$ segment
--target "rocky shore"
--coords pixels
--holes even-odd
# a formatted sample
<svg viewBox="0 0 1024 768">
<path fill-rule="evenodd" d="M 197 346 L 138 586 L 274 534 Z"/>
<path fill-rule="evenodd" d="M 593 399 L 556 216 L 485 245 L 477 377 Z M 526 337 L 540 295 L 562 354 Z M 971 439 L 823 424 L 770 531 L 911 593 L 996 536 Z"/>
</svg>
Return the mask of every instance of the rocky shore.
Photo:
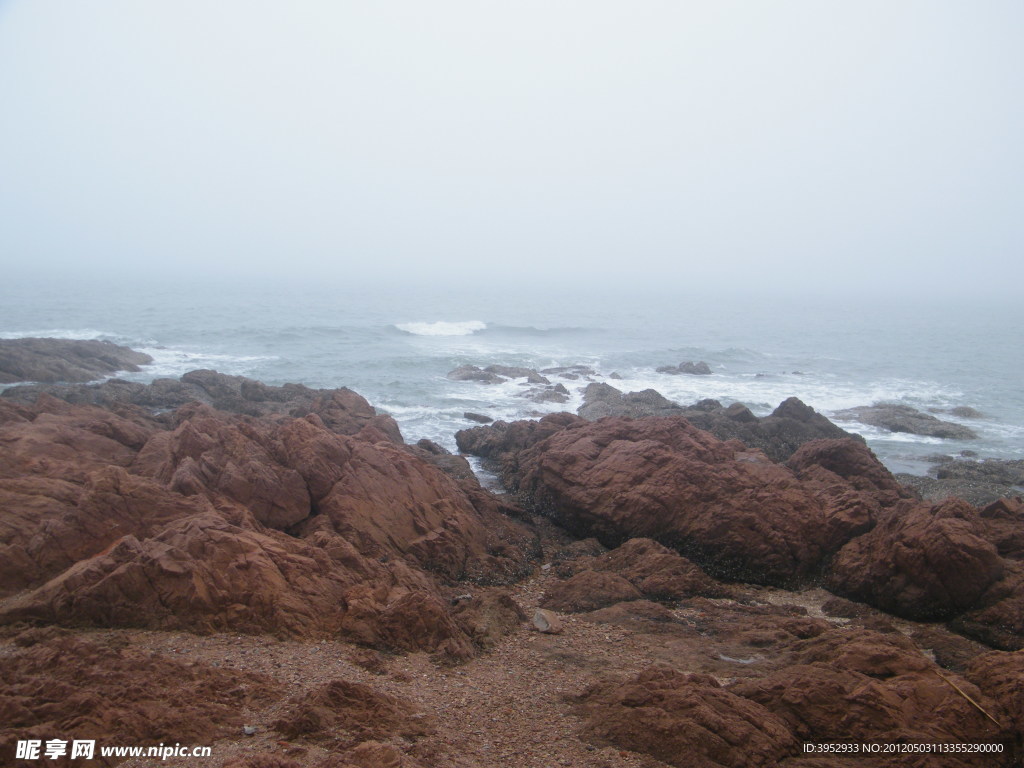
<svg viewBox="0 0 1024 768">
<path fill-rule="evenodd" d="M 481 487 L 465 459 L 427 441 L 408 446 L 395 422 L 350 390 L 267 385 L 210 371 L 194 371 L 177 380 L 17 387 L 0 397 L 0 752 L 5 765 L 49 764 L 14 759 L 17 740 L 89 738 L 104 744 L 211 744 L 209 765 L 227 768 L 560 766 L 1014 766 L 1024 757 L 1024 502 L 1013 493 L 1017 467 L 991 468 L 1010 493 L 979 507 L 959 498 L 928 499 L 893 477 L 864 444 L 794 398 L 767 417 L 712 401 L 681 408 L 654 392 L 626 393 L 591 382 L 579 413 L 473 427 L 457 434 L 458 447 L 498 474 L 509 493 L 496 495 Z M 999 753 L 814 755 L 804 745 L 826 743 L 999 743 Z M 463 375 L 530 378 L 532 371 L 476 369 Z M 554 388 L 550 376 L 587 375 L 585 371 L 536 372 L 541 393 Z M 167 765 L 158 759 L 130 758 L 120 766 Z"/>
</svg>

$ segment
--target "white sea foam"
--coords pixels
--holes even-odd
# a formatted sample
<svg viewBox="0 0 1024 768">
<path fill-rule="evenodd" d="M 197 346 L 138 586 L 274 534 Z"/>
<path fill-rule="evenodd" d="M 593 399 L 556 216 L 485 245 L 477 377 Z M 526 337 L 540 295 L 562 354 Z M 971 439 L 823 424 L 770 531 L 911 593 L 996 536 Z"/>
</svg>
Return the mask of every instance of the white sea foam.
<svg viewBox="0 0 1024 768">
<path fill-rule="evenodd" d="M 0 339 L 39 338 L 49 338 L 67 340 L 105 340 L 114 341 L 122 344 L 127 343 L 126 337 L 117 334 L 90 328 L 81 328 L 79 329 L 54 329 L 11 331 L 0 332 Z"/>
<path fill-rule="evenodd" d="M 467 336 L 485 329 L 488 324 L 476 320 L 457 322 L 446 321 L 424 322 L 414 322 L 395 324 L 397 329 L 412 335 L 423 336 Z"/>
</svg>

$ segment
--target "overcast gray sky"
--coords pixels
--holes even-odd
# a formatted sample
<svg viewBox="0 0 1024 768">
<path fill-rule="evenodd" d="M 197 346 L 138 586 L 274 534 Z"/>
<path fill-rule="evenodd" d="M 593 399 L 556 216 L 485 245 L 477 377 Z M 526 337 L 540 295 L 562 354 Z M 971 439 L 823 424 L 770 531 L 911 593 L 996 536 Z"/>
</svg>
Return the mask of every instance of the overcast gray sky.
<svg viewBox="0 0 1024 768">
<path fill-rule="evenodd" d="M 549 281 L 575 275 L 617 281 L 862 287 L 918 280 L 920 286 L 975 292 L 1019 290 L 1024 271 L 1024 2 L 934 0 L 626 2 L 560 0 L 367 2 L 218 0 L 0 0 L 0 257 L 10 271 L 141 270 L 146 263 L 194 273 L 251 272 Z"/>
</svg>

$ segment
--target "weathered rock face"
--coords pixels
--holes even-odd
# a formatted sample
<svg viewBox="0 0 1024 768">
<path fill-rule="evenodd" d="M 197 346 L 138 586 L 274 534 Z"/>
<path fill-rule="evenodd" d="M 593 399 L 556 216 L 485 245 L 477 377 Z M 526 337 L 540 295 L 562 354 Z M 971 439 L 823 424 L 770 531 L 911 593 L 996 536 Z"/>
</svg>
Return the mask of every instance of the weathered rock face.
<svg viewBox="0 0 1024 768">
<path fill-rule="evenodd" d="M 372 409 L 365 411 L 343 391 L 321 396 L 304 418 L 241 416 L 194 403 L 177 411 L 169 421 L 173 429 L 138 415 L 129 420 L 92 406 L 76 406 L 45 396 L 33 407 L 5 405 L 0 437 L 0 568 L 5 595 L 30 588 L 5 605 L 0 622 L 26 620 L 61 624 L 272 633 L 294 636 L 342 635 L 383 648 L 440 652 L 464 658 L 476 652 L 474 642 L 454 618 L 432 574 L 445 578 L 505 581 L 524 575 L 537 547 L 532 533 L 505 515 L 516 510 L 482 490 L 472 477 L 454 478 L 421 457 L 429 451 L 397 445 L 375 425 Z"/>
<path fill-rule="evenodd" d="M 868 602 L 892 613 L 910 618 L 925 620 L 948 618 L 969 608 L 1003 575 L 1003 562 L 994 545 L 984 539 L 984 531 L 975 509 L 963 501 L 953 500 L 934 506 L 906 501 L 888 512 L 872 531 L 851 541 L 835 556 L 828 579 L 829 587 L 839 593 Z"/>
<path fill-rule="evenodd" d="M 644 597 L 654 600 L 674 601 L 693 596 L 726 597 L 730 592 L 725 585 L 710 578 L 697 565 L 670 549 L 650 539 L 634 537 L 615 549 L 595 557 L 582 557 L 570 561 L 558 569 L 561 574 L 573 576 L 588 570 L 609 572 L 622 578 L 638 590 Z"/>
<path fill-rule="evenodd" d="M 0 383 L 31 382 L 88 382 L 119 371 L 139 372 L 139 367 L 153 362 L 152 356 L 105 341 L 87 340 L 67 340 L 48 338 L 23 338 L 8 340 L 0 340 Z"/>
<path fill-rule="evenodd" d="M 886 429 L 892 432 L 903 432 L 920 435 L 959 440 L 976 439 L 977 435 L 973 430 L 965 426 L 940 420 L 934 416 L 919 411 L 911 406 L 889 403 L 877 403 L 871 406 L 863 406 L 836 413 L 835 417 L 841 420 L 852 420 Z"/>
<path fill-rule="evenodd" d="M 831 551 L 839 549 L 845 542 L 872 529 L 882 514 L 883 510 L 910 495 L 885 468 L 863 442 L 850 439 L 816 440 L 804 444 L 790 458 L 786 465 L 796 473 L 802 483 L 824 501 L 829 511 L 827 526 L 827 548 Z"/>
<path fill-rule="evenodd" d="M 813 572 L 824 552 L 825 512 L 817 500 L 800 486 L 791 472 L 736 443 L 723 443 L 678 417 L 640 420 L 608 419 L 593 423 L 572 423 L 533 447 L 518 453 L 518 488 L 555 521 L 582 536 L 594 536 L 611 547 L 630 537 L 648 537 L 673 547 L 715 575 L 773 583 L 795 582 Z"/>
<path fill-rule="evenodd" d="M 785 461 L 805 442 L 822 439 L 851 439 L 864 442 L 859 436 L 849 434 L 796 398 L 788 398 L 769 416 L 760 419 L 739 402 L 725 408 L 716 400 L 705 400 L 687 407 L 671 402 L 654 390 L 625 393 L 604 383 L 588 385 L 584 392 L 584 402 L 577 411 L 580 416 L 591 421 L 610 416 L 633 418 L 642 418 L 650 416 L 684 416 L 694 425 L 713 434 L 721 440 L 739 439 L 751 448 L 759 449 L 775 461 Z"/>
</svg>

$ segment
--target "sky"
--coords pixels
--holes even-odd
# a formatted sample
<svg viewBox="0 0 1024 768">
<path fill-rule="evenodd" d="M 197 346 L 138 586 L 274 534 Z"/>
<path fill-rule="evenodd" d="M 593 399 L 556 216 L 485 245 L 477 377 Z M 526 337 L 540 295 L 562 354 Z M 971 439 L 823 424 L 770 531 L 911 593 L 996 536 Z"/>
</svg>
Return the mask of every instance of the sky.
<svg viewBox="0 0 1024 768">
<path fill-rule="evenodd" d="M 371 2 L 223 0 L 0 0 L 0 260 L 9 276 L 136 274 L 295 277 L 323 280 L 636 285 L 918 291 L 982 296 L 1019 291 L 1024 272 L 1024 4 L 1017 0 L 747 1 L 469 0 Z"/>
</svg>

